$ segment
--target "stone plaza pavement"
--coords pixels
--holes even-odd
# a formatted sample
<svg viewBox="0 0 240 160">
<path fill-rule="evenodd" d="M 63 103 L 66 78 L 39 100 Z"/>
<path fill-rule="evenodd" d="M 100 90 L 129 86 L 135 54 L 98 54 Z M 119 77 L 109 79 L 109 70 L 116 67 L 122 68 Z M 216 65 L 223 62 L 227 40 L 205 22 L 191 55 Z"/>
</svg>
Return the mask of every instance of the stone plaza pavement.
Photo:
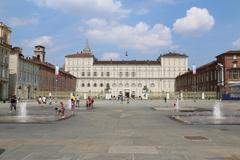
<svg viewBox="0 0 240 160">
<path fill-rule="evenodd" d="M 77 110 L 75 116 L 65 120 L 52 123 L 32 124 L 4 123 L 0 123 L 0 159 L 3 160 L 240 160 L 240 125 L 186 125 L 169 119 L 168 116 L 173 114 L 172 110 L 153 110 L 152 107 L 159 107 L 172 108 L 173 101 L 164 102 L 159 100 L 145 101 L 132 101 L 128 104 L 115 101 L 100 101 L 96 100 L 94 111 L 86 111 L 82 102 L 81 109 Z M 190 100 L 181 102 L 180 107 L 201 107 L 212 108 L 214 101 L 200 101 L 194 102 Z M 224 110 L 236 114 L 240 113 L 240 107 L 239 102 L 224 102 Z M 207 139 L 192 140 L 186 139 L 185 136 L 201 136 Z M 5 112 L 9 104 L 0 104 L 0 113 Z M 30 102 L 34 105 L 35 102 Z"/>
</svg>

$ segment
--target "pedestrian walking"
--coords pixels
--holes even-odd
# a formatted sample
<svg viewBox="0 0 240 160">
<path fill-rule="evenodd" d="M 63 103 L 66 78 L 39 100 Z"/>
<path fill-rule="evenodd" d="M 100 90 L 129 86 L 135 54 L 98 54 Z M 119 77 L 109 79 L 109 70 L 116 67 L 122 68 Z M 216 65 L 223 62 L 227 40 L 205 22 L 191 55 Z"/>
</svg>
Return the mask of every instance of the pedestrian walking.
<svg viewBox="0 0 240 160">
<path fill-rule="evenodd" d="M 71 106 L 72 114 L 73 116 L 75 112 L 75 104 L 76 106 L 75 101 L 74 99 L 71 99 L 71 104 L 72 108 Z"/>
<path fill-rule="evenodd" d="M 80 96 L 77 95 L 76 103 L 76 107 L 78 107 L 79 109 L 80 105 Z"/>
<path fill-rule="evenodd" d="M 52 105 L 52 97 L 50 95 L 49 100 L 49 105 Z"/>
<path fill-rule="evenodd" d="M 58 114 L 62 116 L 63 119 L 65 116 L 65 108 L 63 102 L 60 102 L 60 107 L 58 111 Z"/>
<path fill-rule="evenodd" d="M 10 100 L 11 104 L 10 102 L 10 112 L 12 112 L 12 108 L 13 110 L 13 107 L 16 112 L 17 99 L 16 95 L 13 95 Z"/>
<path fill-rule="evenodd" d="M 46 97 L 44 95 L 42 98 L 42 103 L 45 104 L 46 104 Z"/>
<path fill-rule="evenodd" d="M 37 100 L 38 104 L 41 104 L 42 103 L 42 99 L 40 95 Z"/>
</svg>

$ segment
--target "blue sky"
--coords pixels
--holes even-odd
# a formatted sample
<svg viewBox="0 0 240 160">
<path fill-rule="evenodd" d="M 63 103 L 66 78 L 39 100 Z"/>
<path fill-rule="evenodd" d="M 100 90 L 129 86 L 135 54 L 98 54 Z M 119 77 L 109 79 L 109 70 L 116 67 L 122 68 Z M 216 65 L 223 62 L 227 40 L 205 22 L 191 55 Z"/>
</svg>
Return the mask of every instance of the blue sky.
<svg viewBox="0 0 240 160">
<path fill-rule="evenodd" d="M 156 59 L 161 54 L 171 51 L 188 54 L 189 58 L 189 67 L 193 64 L 198 66 L 213 60 L 215 56 L 228 50 L 235 50 L 240 49 L 240 13 L 239 8 L 240 4 L 240 0 L 137 0 L 20 0 L 1 0 L 0 11 L 0 20 L 12 28 L 12 44 L 23 48 L 24 55 L 32 57 L 34 46 L 40 44 L 46 47 L 47 60 L 52 63 L 60 65 L 64 64 L 64 56 L 70 54 L 80 51 L 84 48 L 87 38 L 94 54 L 99 59 L 126 59 L 125 52 L 128 51 L 128 59 L 151 60 Z"/>
</svg>

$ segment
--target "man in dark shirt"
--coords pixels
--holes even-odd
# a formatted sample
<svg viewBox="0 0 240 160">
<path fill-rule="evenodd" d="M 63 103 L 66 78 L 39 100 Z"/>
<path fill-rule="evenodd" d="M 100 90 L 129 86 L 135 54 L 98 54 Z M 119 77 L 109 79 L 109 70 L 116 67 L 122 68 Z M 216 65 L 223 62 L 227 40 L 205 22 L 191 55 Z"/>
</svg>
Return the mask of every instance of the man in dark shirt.
<svg viewBox="0 0 240 160">
<path fill-rule="evenodd" d="M 13 110 L 13 107 L 16 112 L 17 99 L 15 95 L 13 95 L 10 100 L 11 105 L 10 106 L 10 112 L 12 112 L 12 108 Z"/>
</svg>

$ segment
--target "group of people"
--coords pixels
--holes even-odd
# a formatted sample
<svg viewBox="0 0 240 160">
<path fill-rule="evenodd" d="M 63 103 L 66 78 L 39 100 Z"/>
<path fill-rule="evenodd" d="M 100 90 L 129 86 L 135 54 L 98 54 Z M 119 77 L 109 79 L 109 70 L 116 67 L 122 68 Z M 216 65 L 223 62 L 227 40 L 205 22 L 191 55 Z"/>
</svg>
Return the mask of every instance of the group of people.
<svg viewBox="0 0 240 160">
<path fill-rule="evenodd" d="M 38 104 L 47 104 L 47 100 L 48 101 L 50 106 L 52 103 L 52 97 L 51 96 L 47 98 L 44 96 L 39 96 L 37 99 Z"/>
<path fill-rule="evenodd" d="M 68 107 L 70 111 L 71 110 L 72 111 L 72 115 L 74 115 L 76 107 L 79 108 L 80 106 L 80 98 L 77 94 L 77 97 L 73 96 L 71 98 L 68 103 Z M 64 117 L 65 117 L 65 110 L 66 110 L 64 106 L 63 102 L 60 102 L 60 106 L 55 108 L 56 112 L 56 114 L 61 116 Z M 92 110 L 93 108 L 94 99 L 93 98 L 89 96 L 86 100 L 86 106 L 87 110 Z"/>
<path fill-rule="evenodd" d="M 86 106 L 87 110 L 92 110 L 93 108 L 94 99 L 92 97 L 88 96 L 88 98 L 86 100 Z"/>
</svg>

